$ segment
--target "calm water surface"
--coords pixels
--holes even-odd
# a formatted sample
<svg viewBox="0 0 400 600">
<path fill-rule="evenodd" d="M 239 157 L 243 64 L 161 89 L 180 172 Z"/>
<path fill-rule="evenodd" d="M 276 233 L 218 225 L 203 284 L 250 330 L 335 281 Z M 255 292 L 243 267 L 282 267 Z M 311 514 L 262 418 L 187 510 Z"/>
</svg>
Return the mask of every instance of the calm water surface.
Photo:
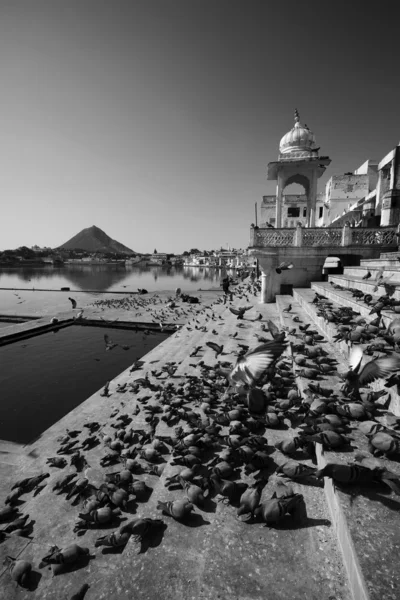
<svg viewBox="0 0 400 600">
<path fill-rule="evenodd" d="M 93 292 L 76 295 L 78 303 L 86 304 L 96 298 L 96 292 L 112 291 L 125 292 L 136 292 L 138 288 L 144 288 L 150 291 L 173 291 L 179 286 L 183 291 L 191 293 L 200 289 L 220 289 L 221 270 L 197 267 L 172 267 L 168 268 L 137 266 L 122 267 L 118 266 L 99 266 L 73 265 L 60 267 L 32 267 L 0 269 L 0 288 L 15 288 L 10 290 L 0 290 L 0 314 L 39 315 L 47 315 L 52 311 L 69 310 L 71 306 L 68 300 L 68 292 L 64 293 L 59 292 L 61 287 L 70 287 L 71 291 L 76 290 L 93 290 Z M 38 291 L 38 289 L 54 290 L 46 292 Z M 17 292 L 16 288 L 26 288 Z"/>
<path fill-rule="evenodd" d="M 0 348 L 0 439 L 26 443 L 34 439 L 55 422 L 132 364 L 136 358 L 141 358 L 166 338 L 165 334 L 144 336 L 140 333 L 111 329 L 108 333 L 114 341 L 133 346 L 128 352 L 119 347 L 111 351 L 105 352 L 104 336 L 108 329 L 74 325 L 52 333 L 48 333 L 8 345 Z M 105 291 L 136 292 L 138 287 L 153 291 L 173 291 L 178 287 L 189 294 L 201 289 L 220 289 L 221 270 L 198 268 L 125 267 L 76 265 L 60 267 L 40 267 L 0 269 L 0 288 L 14 288 L 6 290 L 0 289 L 0 314 L 36 316 L 52 316 L 61 311 L 72 311 L 68 297 L 73 296 L 80 306 L 91 304 Z M 11 325 L 0 321 L 0 333 Z M 60 292 L 60 287 L 69 287 L 71 292 Z M 38 291 L 39 287 L 51 291 Z M 78 290 L 94 290 L 85 293 Z"/>
<path fill-rule="evenodd" d="M 0 388 L 1 392 L 0 413 L 0 439 L 21 443 L 27 443 L 32 441 L 45 430 L 127 368 L 168 337 L 165 333 L 146 334 L 108 328 L 73 325 L 55 332 L 43 334 L 23 341 L 0 347 Z M 108 334 L 113 342 L 132 346 L 128 351 L 118 346 L 111 351 L 105 351 L 104 334 Z"/>
</svg>

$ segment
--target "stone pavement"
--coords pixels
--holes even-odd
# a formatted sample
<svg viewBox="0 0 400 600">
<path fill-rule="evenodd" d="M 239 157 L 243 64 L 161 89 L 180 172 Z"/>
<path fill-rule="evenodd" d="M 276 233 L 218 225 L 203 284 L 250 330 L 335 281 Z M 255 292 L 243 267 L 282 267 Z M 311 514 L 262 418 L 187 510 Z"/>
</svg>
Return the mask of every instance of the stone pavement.
<svg viewBox="0 0 400 600">
<path fill-rule="evenodd" d="M 163 380 L 152 375 L 173 361 L 178 368 L 173 376 L 164 380 L 176 384 L 185 383 L 187 375 L 201 376 L 200 363 L 215 365 L 214 351 L 205 345 L 208 340 L 223 345 L 223 359 L 235 364 L 239 343 L 254 347 L 258 344 L 255 335 L 264 335 L 262 327 L 269 318 L 279 325 L 279 315 L 275 304 L 259 305 L 257 296 L 243 293 L 232 302 L 234 306 L 253 306 L 240 323 L 224 304 L 214 302 L 220 295 L 211 292 L 206 304 L 213 309 L 204 310 L 205 304 L 185 306 L 187 315 L 181 315 L 184 325 L 145 357 L 143 367 L 137 371 L 126 370 L 110 383 L 110 397 L 100 396 L 100 390 L 44 433 L 38 440 L 22 448 L 4 447 L 0 464 L 2 479 L 0 503 L 5 499 L 14 481 L 44 472 L 51 473 L 43 490 L 35 497 L 32 492 L 21 497 L 20 510 L 35 520 L 32 538 L 8 537 L 0 546 L 0 559 L 8 555 L 31 561 L 33 566 L 29 589 L 18 587 L 3 567 L 1 574 L 0 598 L 6 600 L 31 598 L 40 600 L 68 598 L 86 581 L 90 586 L 85 598 L 107 599 L 168 600 L 186 599 L 256 600 L 275 599 L 348 600 L 351 596 L 331 517 L 326 504 L 323 487 L 294 483 L 296 490 L 304 495 L 308 518 L 297 524 L 287 517 L 279 528 L 265 527 L 261 522 L 247 523 L 237 518 L 235 506 L 218 501 L 218 497 L 211 497 L 202 509 L 196 507 L 191 518 L 183 523 L 161 514 L 156 503 L 182 497 L 182 490 L 168 490 L 165 486 L 166 478 L 182 469 L 172 465 L 170 455 L 165 456 L 166 464 L 161 477 L 147 473 L 136 475 L 153 489 L 147 502 L 129 503 L 123 518 L 147 517 L 163 519 L 167 527 L 137 554 L 130 542 L 123 550 L 95 548 L 93 541 L 118 527 L 118 519 L 108 528 L 90 529 L 81 537 L 72 531 L 81 508 L 70 503 L 64 495 L 55 495 L 51 488 L 62 474 L 76 471 L 71 465 L 62 470 L 46 466 L 46 457 L 56 456 L 59 440 L 68 430 L 81 429 L 84 423 L 95 421 L 100 422 L 102 434 L 114 434 L 116 421 L 122 413 L 134 418 L 130 426 L 136 430 L 149 429 L 142 398 L 149 394 L 147 389 L 136 390 L 129 385 L 146 376 L 156 383 Z M 74 542 L 89 548 L 91 556 L 53 578 L 50 568 L 39 568 L 40 560 L 53 544 L 63 548 Z M 99 461 L 109 449 L 102 443 L 84 453 L 91 468 L 90 476 L 101 480 L 105 473 L 120 471 L 121 463 L 102 469 Z M 279 465 L 287 459 L 272 446 L 278 441 L 292 437 L 294 431 L 283 428 L 266 430 L 265 436 L 272 451 L 271 458 Z M 96 314 L 108 320 L 136 318 L 132 312 L 110 306 Z M 160 420 L 156 434 L 174 436 L 174 429 Z M 151 309 L 156 321 L 164 310 L 161 304 Z M 94 318 L 96 309 L 85 308 L 85 317 Z M 196 346 L 202 346 L 197 357 L 189 357 Z M 199 410 L 198 402 L 191 402 L 186 409 Z M 116 388 L 126 383 L 128 391 L 120 392 Z M 272 477 L 265 491 L 273 492 Z M 303 458 L 303 462 L 310 464 L 310 458 Z M 71 318 L 71 310 L 64 318 Z"/>
</svg>

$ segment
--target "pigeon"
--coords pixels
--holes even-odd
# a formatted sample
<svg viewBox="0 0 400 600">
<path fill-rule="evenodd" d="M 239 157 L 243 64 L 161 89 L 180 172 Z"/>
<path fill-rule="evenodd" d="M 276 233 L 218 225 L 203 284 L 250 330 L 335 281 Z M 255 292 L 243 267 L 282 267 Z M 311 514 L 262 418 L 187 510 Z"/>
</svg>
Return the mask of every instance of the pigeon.
<svg viewBox="0 0 400 600">
<path fill-rule="evenodd" d="M 10 556 L 6 556 L 3 564 L 8 567 L 11 577 L 19 585 L 25 587 L 28 581 L 30 573 L 32 569 L 32 565 L 29 561 L 19 560 Z"/>
<path fill-rule="evenodd" d="M 227 376 L 228 380 L 233 387 L 236 387 L 245 384 L 250 387 L 254 386 L 272 363 L 282 354 L 286 347 L 284 343 L 273 340 L 256 347 L 254 350 L 251 350 L 244 355 L 239 357 L 235 366 L 231 372 Z"/>
<path fill-rule="evenodd" d="M 365 364 L 361 370 L 361 365 L 363 357 L 363 350 L 358 346 L 352 350 L 349 359 L 349 371 L 344 375 L 345 381 L 343 391 L 346 393 L 353 393 L 357 400 L 360 398 L 359 388 L 365 386 L 370 383 L 379 378 L 383 378 L 400 369 L 400 355 L 394 354 L 380 358 L 375 359 Z"/>
<path fill-rule="evenodd" d="M 119 344 L 112 342 L 112 341 L 110 337 L 106 334 L 104 335 L 105 347 L 106 351 L 109 351 L 115 348 Z"/>
<path fill-rule="evenodd" d="M 270 333 L 274 340 L 278 342 L 282 342 L 285 340 L 286 334 L 284 331 L 280 331 L 278 327 L 270 320 L 268 320 L 267 323 L 268 328 Z"/>
<path fill-rule="evenodd" d="M 40 475 L 24 479 L 14 484 L 11 489 L 13 490 L 17 488 L 23 493 L 27 493 L 31 491 L 37 487 L 42 481 L 50 476 L 49 472 Z"/>
<path fill-rule="evenodd" d="M 158 510 L 162 510 L 165 514 L 172 516 L 175 520 L 181 521 L 188 517 L 191 513 L 193 509 L 193 504 L 186 499 L 180 499 L 173 501 L 164 502 L 162 501 L 158 501 L 157 508 Z"/>
<path fill-rule="evenodd" d="M 361 278 L 364 280 L 366 280 L 370 278 L 371 277 L 371 273 L 368 269 L 368 272 Z"/>
<path fill-rule="evenodd" d="M 275 269 L 276 271 L 276 273 L 281 274 L 282 272 L 283 271 L 292 269 L 294 267 L 293 263 L 281 262 L 283 263 L 280 263 L 279 267 Z"/>
<path fill-rule="evenodd" d="M 215 358 L 216 358 L 221 354 L 223 353 L 223 345 L 218 345 L 217 343 L 211 342 L 206 342 L 206 345 L 212 349 L 215 353 Z"/>
<path fill-rule="evenodd" d="M 231 307 L 229 307 L 230 312 L 235 315 L 237 316 L 237 320 L 242 320 L 246 311 L 251 310 L 252 306 L 247 306 L 249 307 L 239 307 L 238 309 Z"/>
</svg>

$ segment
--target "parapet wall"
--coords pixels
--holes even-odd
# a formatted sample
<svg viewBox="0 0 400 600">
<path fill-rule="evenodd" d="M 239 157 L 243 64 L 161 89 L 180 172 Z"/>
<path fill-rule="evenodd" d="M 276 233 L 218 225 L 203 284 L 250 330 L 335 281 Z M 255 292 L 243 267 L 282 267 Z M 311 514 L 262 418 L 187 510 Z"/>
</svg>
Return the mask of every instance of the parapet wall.
<svg viewBox="0 0 400 600">
<path fill-rule="evenodd" d="M 360 265 L 360 259 L 379 258 L 381 253 L 397 250 L 396 227 L 355 229 L 346 226 L 342 228 L 325 228 L 267 229 L 252 228 L 249 253 L 258 259 L 262 272 L 262 287 L 261 302 L 274 302 L 276 295 L 289 292 L 283 286 L 291 286 L 300 288 L 309 287 L 312 281 L 321 281 L 323 277 L 322 270 L 325 260 L 329 256 L 339 256 L 343 266 L 353 266 Z M 294 267 L 279 274 L 276 273 L 276 268 L 283 262 L 293 263 Z"/>
</svg>

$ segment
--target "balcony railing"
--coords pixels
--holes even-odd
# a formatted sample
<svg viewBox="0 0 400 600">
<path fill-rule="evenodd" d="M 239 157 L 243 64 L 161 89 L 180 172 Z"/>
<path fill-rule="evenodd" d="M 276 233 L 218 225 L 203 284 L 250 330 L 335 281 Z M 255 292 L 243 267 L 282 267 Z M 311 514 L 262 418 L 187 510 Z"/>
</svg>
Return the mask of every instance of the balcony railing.
<svg viewBox="0 0 400 600">
<path fill-rule="evenodd" d="M 315 247 L 328 246 L 332 247 L 347 246 L 374 246 L 397 247 L 399 243 L 398 238 L 398 228 L 394 226 L 371 228 L 352 228 L 347 225 L 341 228 L 303 228 L 299 226 L 295 228 L 283 228 L 279 229 L 265 228 L 260 228 L 252 226 L 250 238 L 250 247 Z"/>
</svg>

